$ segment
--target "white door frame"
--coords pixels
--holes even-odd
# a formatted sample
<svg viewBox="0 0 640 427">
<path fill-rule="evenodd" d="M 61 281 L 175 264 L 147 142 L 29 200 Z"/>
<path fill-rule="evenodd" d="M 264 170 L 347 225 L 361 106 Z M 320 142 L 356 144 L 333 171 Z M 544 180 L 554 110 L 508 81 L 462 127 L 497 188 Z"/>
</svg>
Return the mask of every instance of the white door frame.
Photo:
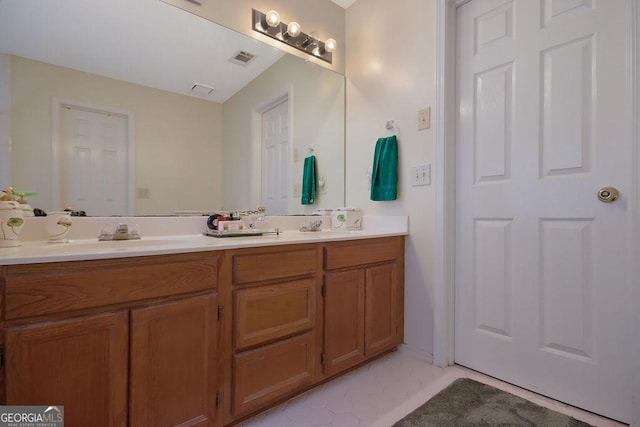
<svg viewBox="0 0 640 427">
<path fill-rule="evenodd" d="M 85 103 L 73 100 L 56 97 L 52 97 L 52 130 L 51 134 L 52 140 L 52 190 L 51 199 L 54 209 L 60 203 L 61 183 L 60 167 L 61 161 L 61 109 L 65 107 L 84 110 L 104 114 L 109 114 L 121 116 L 125 119 L 127 136 L 126 146 L 127 160 L 127 193 L 126 198 L 127 202 L 126 213 L 127 216 L 134 216 L 135 163 L 133 146 L 134 144 L 133 113 L 129 111 L 117 109 L 111 107 Z M 59 206 L 59 209 L 64 209 L 64 206 Z"/>
<path fill-rule="evenodd" d="M 11 152 L 11 59 L 9 54 L 0 54 L 0 186 L 7 186 L 12 185 Z"/>
<path fill-rule="evenodd" d="M 456 32 L 457 8 L 472 0 L 437 0 L 436 9 L 436 164 L 441 166 L 435 170 L 436 212 L 434 306 L 434 363 L 440 367 L 454 364 L 454 294 L 455 272 L 455 174 L 456 158 L 455 154 L 456 136 L 455 128 L 456 122 Z M 631 48 L 630 52 L 631 64 L 628 77 L 631 83 L 633 112 L 630 133 L 633 146 L 632 150 L 635 163 L 633 174 L 631 212 L 634 218 L 635 253 L 633 258 L 635 267 L 634 278 L 640 277 L 640 82 L 640 17 L 640 6 L 637 1 L 631 0 Z M 640 358 L 636 358 L 634 367 L 632 425 L 640 427 Z M 640 312 L 636 310 L 633 329 L 635 336 L 631 338 L 635 344 L 635 353 L 640 355 Z M 630 292 L 636 307 L 640 305 L 640 285 L 637 280 Z"/>
</svg>

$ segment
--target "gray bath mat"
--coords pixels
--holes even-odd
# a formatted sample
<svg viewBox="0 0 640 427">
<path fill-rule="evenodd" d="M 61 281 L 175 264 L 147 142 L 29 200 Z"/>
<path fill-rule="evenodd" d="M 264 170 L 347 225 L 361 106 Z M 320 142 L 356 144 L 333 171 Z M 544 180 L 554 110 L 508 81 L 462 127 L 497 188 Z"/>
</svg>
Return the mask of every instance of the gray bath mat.
<svg viewBox="0 0 640 427">
<path fill-rule="evenodd" d="M 593 426 L 552 410 L 545 408 L 519 397 L 473 380 L 463 378 L 455 381 L 420 407 L 395 424 L 394 427 L 439 427 L 514 426 L 575 427 L 593 427 Z"/>
</svg>

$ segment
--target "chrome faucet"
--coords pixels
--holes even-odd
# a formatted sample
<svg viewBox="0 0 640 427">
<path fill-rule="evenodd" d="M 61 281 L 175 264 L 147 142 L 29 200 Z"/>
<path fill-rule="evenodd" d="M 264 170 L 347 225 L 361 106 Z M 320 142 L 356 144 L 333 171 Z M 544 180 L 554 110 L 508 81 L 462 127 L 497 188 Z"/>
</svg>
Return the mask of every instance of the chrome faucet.
<svg viewBox="0 0 640 427">
<path fill-rule="evenodd" d="M 138 229 L 138 225 L 133 223 L 131 227 L 125 223 L 119 223 L 116 228 L 114 233 L 112 229 L 108 224 L 103 225 L 103 230 L 100 235 L 99 238 L 100 241 L 116 240 L 127 240 L 140 239 L 140 235 Z"/>
<path fill-rule="evenodd" d="M 117 225 L 115 233 L 113 235 L 112 239 L 115 240 L 128 240 L 129 238 L 129 233 L 128 224 L 124 223 L 121 223 Z"/>
</svg>

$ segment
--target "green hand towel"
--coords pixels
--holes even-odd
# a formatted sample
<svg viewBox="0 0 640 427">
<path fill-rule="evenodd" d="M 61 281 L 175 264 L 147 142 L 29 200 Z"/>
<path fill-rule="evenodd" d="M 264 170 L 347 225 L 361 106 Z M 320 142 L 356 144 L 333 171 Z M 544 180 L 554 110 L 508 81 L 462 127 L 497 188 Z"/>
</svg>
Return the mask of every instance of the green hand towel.
<svg viewBox="0 0 640 427">
<path fill-rule="evenodd" d="M 378 201 L 396 200 L 397 196 L 397 190 L 398 174 L 397 169 L 398 161 L 397 140 L 396 135 L 384 138 L 379 138 L 376 144 L 373 163 L 371 187 L 371 200 Z"/>
<path fill-rule="evenodd" d="M 314 155 L 312 155 L 304 159 L 303 173 L 302 186 L 302 190 L 301 205 L 309 205 L 315 203 L 317 179 L 316 174 L 316 159 Z"/>
</svg>

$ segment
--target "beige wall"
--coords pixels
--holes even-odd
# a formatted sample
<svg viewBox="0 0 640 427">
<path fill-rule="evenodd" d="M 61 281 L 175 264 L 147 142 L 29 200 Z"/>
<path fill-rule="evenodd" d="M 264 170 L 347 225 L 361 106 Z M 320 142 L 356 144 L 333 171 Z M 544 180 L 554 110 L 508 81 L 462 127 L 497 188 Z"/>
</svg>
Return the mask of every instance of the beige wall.
<svg viewBox="0 0 640 427">
<path fill-rule="evenodd" d="M 410 233 L 406 246 L 405 342 L 409 348 L 427 358 L 433 357 L 433 315 L 435 186 L 411 187 L 410 182 L 410 166 L 423 163 L 432 163 L 432 178 L 438 165 L 433 164 L 435 134 L 434 129 L 417 131 L 417 111 L 435 104 L 435 0 L 358 0 L 346 13 L 347 60 L 346 65 L 347 86 L 346 205 L 361 207 L 367 213 L 391 215 L 410 215 Z M 372 164 L 373 151 L 377 137 L 389 135 L 384 125 L 387 120 L 395 120 L 399 127 L 399 199 L 391 202 L 374 202 L 369 200 L 369 185 L 366 175 Z"/>
<path fill-rule="evenodd" d="M 259 115 L 256 111 L 291 91 L 290 108 L 292 112 L 292 161 L 291 166 L 292 194 L 294 184 L 301 184 L 303 160 L 309 154 L 308 147 L 312 145 L 317 161 L 318 176 L 326 179 L 326 194 L 319 193 L 313 205 L 301 206 L 299 196 L 292 198 L 289 213 L 308 213 L 318 208 L 332 208 L 344 205 L 344 146 L 345 84 L 343 76 L 290 55 L 285 56 L 223 104 L 223 134 L 225 162 L 223 166 L 223 182 L 228 183 L 223 188 L 223 207 L 232 210 L 239 209 L 256 208 L 260 199 L 252 195 L 251 188 L 260 188 L 260 156 L 259 147 L 252 144 L 253 133 L 258 133 L 259 129 L 252 130 L 252 115 Z M 294 149 L 298 153 L 297 160 L 293 157 Z"/>
<path fill-rule="evenodd" d="M 12 56 L 11 74 L 12 78 L 12 184 L 15 188 L 37 191 L 39 195 L 30 199 L 32 206 L 48 210 L 61 208 L 51 198 L 52 150 L 51 120 L 52 97 L 84 103 L 111 107 L 132 112 L 134 116 L 135 187 L 149 188 L 151 199 L 135 199 L 135 215 L 160 214 L 167 215 L 176 210 L 206 210 L 219 208 L 221 196 L 221 105 L 214 103 L 51 65 Z"/>
<path fill-rule="evenodd" d="M 288 52 L 344 74 L 345 60 L 345 10 L 329 0 L 312 0 L 308 1 L 292 0 L 203 0 L 201 6 L 187 0 L 162 0 L 168 3 L 184 9 L 213 21 L 234 30 L 265 42 Z M 302 26 L 302 31 L 322 40 L 333 38 L 338 42 L 338 48 L 333 53 L 333 61 L 331 65 L 263 35 L 252 30 L 252 8 L 264 12 L 274 9 L 279 12 L 282 22 L 288 23 L 295 20 Z"/>
</svg>

